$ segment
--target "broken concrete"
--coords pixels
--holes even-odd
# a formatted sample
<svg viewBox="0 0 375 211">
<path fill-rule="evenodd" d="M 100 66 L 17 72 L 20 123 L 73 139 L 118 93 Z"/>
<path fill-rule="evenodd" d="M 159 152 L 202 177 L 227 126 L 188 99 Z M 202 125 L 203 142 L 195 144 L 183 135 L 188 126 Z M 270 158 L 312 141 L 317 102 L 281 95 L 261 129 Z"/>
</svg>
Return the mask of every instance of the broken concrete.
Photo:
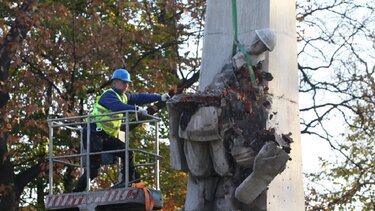
<svg viewBox="0 0 375 211">
<path fill-rule="evenodd" d="M 249 67 L 238 52 L 233 58 L 232 63 L 226 64 L 209 85 L 202 91 L 192 94 L 182 94 L 174 96 L 168 103 L 169 115 L 172 129 L 171 134 L 174 144 L 171 148 L 171 155 L 174 159 L 172 165 L 181 168 L 186 157 L 189 175 L 188 191 L 185 210 L 234 210 L 238 209 L 251 210 L 264 210 L 265 192 L 269 184 L 278 174 L 282 172 L 289 157 L 291 139 L 288 135 L 277 135 L 275 128 L 266 128 L 275 113 L 271 112 L 272 104 L 272 95 L 269 94 L 267 85 L 273 78 L 272 74 L 263 69 L 264 50 L 272 50 L 274 46 L 274 40 L 267 43 L 259 42 L 260 37 L 256 37 L 257 42 L 253 42 L 249 49 L 253 61 L 257 62 Z M 180 143 L 175 141 L 180 139 L 184 144 L 183 155 L 174 153 L 182 153 Z M 264 29 L 268 34 L 273 33 L 268 29 Z M 249 79 L 255 77 L 255 83 Z M 215 189 L 207 185 L 207 184 L 214 185 Z"/>
<path fill-rule="evenodd" d="M 228 152 L 226 150 L 223 143 L 223 140 L 217 140 L 209 143 L 211 160 L 212 160 L 214 171 L 219 175 L 223 177 L 224 176 L 232 176 L 231 164 L 229 161 L 228 157 L 230 156 Z"/>
<path fill-rule="evenodd" d="M 167 107 L 169 115 L 169 125 L 170 155 L 170 163 L 171 167 L 177 170 L 182 171 L 188 171 L 188 168 L 185 155 L 184 152 L 184 140 L 178 136 L 179 126 L 179 122 L 181 114 L 181 111 L 179 111 L 171 104 L 167 104 Z"/>
<path fill-rule="evenodd" d="M 212 211 L 213 207 L 211 203 L 208 203 L 214 201 L 217 184 L 220 178 L 211 176 L 199 179 L 196 178 L 190 174 L 189 173 L 188 181 L 187 194 L 185 204 L 185 210 L 204 211 Z"/>
<path fill-rule="evenodd" d="M 211 157 L 210 159 L 209 146 L 206 142 L 198 142 L 189 140 L 185 140 L 184 146 L 184 150 L 188 166 L 189 171 L 194 177 L 198 178 L 202 178 L 210 176 L 214 174 L 214 172 Z"/>
<path fill-rule="evenodd" d="M 280 173 L 285 169 L 285 165 L 289 158 L 288 154 L 274 142 L 267 142 L 262 148 L 256 157 L 254 163 L 253 171 L 237 188 L 235 192 L 235 197 L 240 201 L 246 204 L 251 204 L 262 192 L 266 190 L 271 181 Z"/>
<path fill-rule="evenodd" d="M 235 160 L 238 165 L 242 167 L 251 169 L 253 165 L 254 160 L 256 155 L 256 153 L 251 147 L 247 147 L 242 145 L 234 145 L 231 150 L 231 154 Z"/>
<path fill-rule="evenodd" d="M 201 107 L 191 116 L 189 121 L 185 129 L 179 128 L 179 137 L 189 140 L 194 141 L 210 141 L 222 139 L 219 133 L 218 119 L 219 113 L 218 115 L 219 110 L 218 107 L 209 106 L 207 107 Z"/>
</svg>

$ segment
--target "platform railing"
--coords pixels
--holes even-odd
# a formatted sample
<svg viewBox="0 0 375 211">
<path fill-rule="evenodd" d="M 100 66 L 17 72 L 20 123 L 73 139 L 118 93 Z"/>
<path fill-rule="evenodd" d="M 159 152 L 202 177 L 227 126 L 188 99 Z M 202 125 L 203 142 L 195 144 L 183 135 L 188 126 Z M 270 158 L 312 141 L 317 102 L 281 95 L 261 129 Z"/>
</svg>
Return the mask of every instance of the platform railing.
<svg viewBox="0 0 375 211">
<path fill-rule="evenodd" d="M 56 118 L 52 118 L 48 119 L 49 131 L 49 158 L 48 156 L 49 164 L 49 194 L 53 196 L 54 178 L 53 180 L 54 163 L 60 163 L 80 168 L 81 175 L 85 168 L 87 179 L 86 191 L 90 191 L 90 156 L 95 155 L 110 154 L 118 152 L 124 152 L 125 156 L 125 187 L 129 187 L 129 152 L 132 151 L 147 155 L 155 159 L 155 163 L 146 163 L 134 165 L 138 167 L 143 166 L 153 166 L 154 170 L 154 183 L 156 190 L 160 190 L 159 164 L 159 160 L 161 157 L 159 153 L 159 134 L 158 134 L 160 118 L 150 115 L 144 115 L 148 118 L 144 120 L 139 118 L 137 111 L 121 111 L 119 112 L 115 112 L 98 115 L 86 115 L 70 117 Z M 122 120 L 125 127 L 125 149 L 96 152 L 90 152 L 90 124 L 100 122 L 112 121 L 115 120 Z M 76 154 L 62 155 L 54 155 L 54 128 L 63 128 L 78 132 L 80 137 L 80 153 Z M 129 125 L 134 124 L 141 124 L 143 123 L 154 124 L 155 130 L 154 129 L 155 143 L 153 151 L 149 151 L 141 149 L 131 149 L 129 146 L 130 142 L 129 135 L 130 129 Z M 103 116 L 110 116 L 122 113 L 124 117 L 116 117 L 106 120 L 97 120 L 96 117 Z M 79 165 L 69 162 L 64 161 L 69 158 L 75 158 L 80 157 L 80 163 Z M 82 135 L 84 130 L 83 125 L 86 125 L 87 135 L 86 140 L 83 140 Z M 86 148 L 86 152 L 83 152 L 83 141 L 86 141 Z M 83 157 L 85 157 L 85 167 L 83 166 L 84 161 Z M 131 116 L 135 120 L 130 120 Z"/>
</svg>

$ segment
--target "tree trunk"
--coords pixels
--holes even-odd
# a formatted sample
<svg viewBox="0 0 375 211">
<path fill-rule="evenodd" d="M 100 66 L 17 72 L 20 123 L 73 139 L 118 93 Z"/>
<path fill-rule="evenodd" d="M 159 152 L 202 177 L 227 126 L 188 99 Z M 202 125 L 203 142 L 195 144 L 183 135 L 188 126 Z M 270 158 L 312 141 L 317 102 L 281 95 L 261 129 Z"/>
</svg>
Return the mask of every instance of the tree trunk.
<svg viewBox="0 0 375 211">
<path fill-rule="evenodd" d="M 1 129 L 0 136 L 0 177 L 0 210 L 7 210 L 11 211 L 16 210 L 17 205 L 16 202 L 16 196 L 15 189 L 16 185 L 14 182 L 15 177 L 13 167 L 8 156 L 8 133 L 6 129 L 7 120 L 7 116 L 3 114 L 6 105 L 10 99 L 8 91 L 4 91 L 5 85 L 7 83 L 11 61 L 16 53 L 20 50 L 22 43 L 26 36 L 32 25 L 33 11 L 37 0 L 30 0 L 24 2 L 21 6 L 19 12 L 19 17 L 17 17 L 8 33 L 4 38 L 0 46 L 0 109 L 4 119 L 0 119 L 0 125 Z"/>
<path fill-rule="evenodd" d="M 14 172 L 13 167 L 8 156 L 7 144 L 7 139 L 6 135 L 3 135 L 0 139 L 0 157 L 2 162 L 0 164 L 0 173 L 1 171 L 0 178 L 0 210 L 7 210 L 12 211 L 16 210 L 16 202 L 15 204 L 16 198 L 14 188 Z"/>
<path fill-rule="evenodd" d="M 45 200 L 46 192 L 45 194 L 46 180 L 43 178 L 38 178 L 36 189 L 37 197 L 37 204 L 44 208 L 45 208 Z"/>
<path fill-rule="evenodd" d="M 42 166 L 46 164 L 44 159 L 43 159 L 38 162 L 38 163 L 23 171 L 14 176 L 14 190 L 16 198 L 16 200 L 19 200 L 23 191 L 27 184 L 37 177 L 42 171 L 46 171 L 46 169 Z"/>
</svg>

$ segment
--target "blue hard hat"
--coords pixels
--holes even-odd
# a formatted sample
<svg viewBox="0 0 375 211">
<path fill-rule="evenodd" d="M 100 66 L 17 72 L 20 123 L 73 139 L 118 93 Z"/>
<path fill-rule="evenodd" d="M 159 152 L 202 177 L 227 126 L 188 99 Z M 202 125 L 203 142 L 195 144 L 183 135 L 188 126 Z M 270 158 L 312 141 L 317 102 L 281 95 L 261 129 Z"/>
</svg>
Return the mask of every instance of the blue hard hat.
<svg viewBox="0 0 375 211">
<path fill-rule="evenodd" d="M 111 80 L 117 79 L 128 82 L 132 82 L 130 76 L 129 72 L 125 69 L 116 69 L 113 73 Z"/>
</svg>

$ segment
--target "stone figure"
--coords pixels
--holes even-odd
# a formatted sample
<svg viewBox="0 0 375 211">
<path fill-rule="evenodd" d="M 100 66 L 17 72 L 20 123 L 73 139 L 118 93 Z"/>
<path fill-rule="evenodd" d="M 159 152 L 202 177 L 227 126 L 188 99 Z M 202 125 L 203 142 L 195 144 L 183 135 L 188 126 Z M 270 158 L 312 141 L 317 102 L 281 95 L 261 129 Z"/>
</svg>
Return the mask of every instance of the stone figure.
<svg viewBox="0 0 375 211">
<path fill-rule="evenodd" d="M 251 46 L 247 46 L 247 52 L 252 63 L 247 65 L 244 53 L 239 51 L 232 57 L 232 62 L 224 66 L 221 72 L 216 75 L 212 82 L 204 91 L 191 94 L 182 94 L 174 96 L 167 104 L 170 118 L 170 136 L 171 164 L 173 168 L 189 173 L 185 210 L 189 211 L 196 210 L 265 210 L 266 190 L 272 179 L 284 170 L 289 157 L 291 139 L 290 135 L 279 135 L 274 128 L 266 128 L 267 122 L 272 119 L 271 104 L 271 95 L 267 93 L 267 83 L 273 79 L 272 74 L 262 68 L 262 62 L 265 58 L 266 51 L 272 51 L 276 43 L 274 34 L 269 28 L 256 30 Z M 255 74 L 256 83 L 250 82 L 250 74 Z"/>
</svg>

